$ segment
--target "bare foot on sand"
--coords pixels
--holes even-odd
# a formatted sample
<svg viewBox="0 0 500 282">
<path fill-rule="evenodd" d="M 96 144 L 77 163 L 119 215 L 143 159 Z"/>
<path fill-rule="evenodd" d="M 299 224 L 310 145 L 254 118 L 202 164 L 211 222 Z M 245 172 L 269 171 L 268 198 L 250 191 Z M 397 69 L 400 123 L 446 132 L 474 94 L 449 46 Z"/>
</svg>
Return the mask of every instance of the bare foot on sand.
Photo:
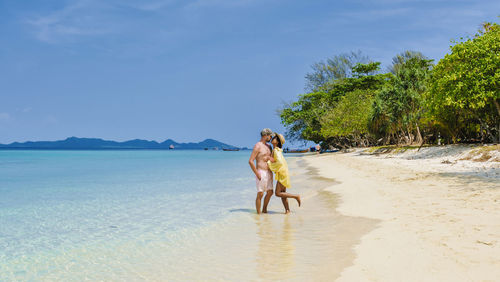
<svg viewBox="0 0 500 282">
<path fill-rule="evenodd" d="M 300 208 L 301 205 L 301 201 L 300 196 L 296 196 L 298 197 L 296 199 Z"/>
<path fill-rule="evenodd" d="M 286 210 L 285 213 L 286 214 L 290 214 L 290 210 Z"/>
</svg>

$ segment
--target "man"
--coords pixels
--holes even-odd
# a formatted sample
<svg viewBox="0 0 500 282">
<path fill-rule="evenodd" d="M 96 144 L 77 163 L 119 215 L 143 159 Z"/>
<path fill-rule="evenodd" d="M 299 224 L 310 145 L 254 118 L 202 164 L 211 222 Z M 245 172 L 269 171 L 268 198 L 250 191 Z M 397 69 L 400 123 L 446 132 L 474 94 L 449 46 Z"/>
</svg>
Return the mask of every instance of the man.
<svg viewBox="0 0 500 282">
<path fill-rule="evenodd" d="M 261 208 L 261 201 L 264 194 L 265 193 L 264 203 L 262 211 L 263 213 L 267 213 L 267 207 L 273 193 L 273 175 L 268 166 L 267 161 L 271 156 L 272 151 L 271 147 L 268 143 L 271 139 L 273 132 L 268 128 L 266 128 L 261 131 L 261 137 L 260 141 L 256 143 L 254 147 L 251 155 L 249 160 L 249 164 L 256 177 L 257 192 L 256 203 L 256 208 L 257 214 L 261 213 L 260 206 Z M 256 166 L 254 163 L 255 160 Z"/>
</svg>

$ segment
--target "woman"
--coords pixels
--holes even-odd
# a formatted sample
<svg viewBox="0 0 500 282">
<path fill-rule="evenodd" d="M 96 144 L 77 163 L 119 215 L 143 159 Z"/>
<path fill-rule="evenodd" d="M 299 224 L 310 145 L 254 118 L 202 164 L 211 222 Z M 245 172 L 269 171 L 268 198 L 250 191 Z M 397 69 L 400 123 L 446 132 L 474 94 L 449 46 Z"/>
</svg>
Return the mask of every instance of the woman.
<svg viewBox="0 0 500 282">
<path fill-rule="evenodd" d="M 267 162 L 269 167 L 275 174 L 275 178 L 277 181 L 275 195 L 281 198 L 283 204 L 285 208 L 285 213 L 290 213 L 290 211 L 287 198 L 293 198 L 298 201 L 299 208 L 301 204 L 300 195 L 292 194 L 285 192 L 287 188 L 291 188 L 287 163 L 283 155 L 282 151 L 282 147 L 285 142 L 283 135 L 279 134 L 275 134 L 272 139 L 271 142 L 273 146 L 273 150 L 271 158 Z"/>
</svg>

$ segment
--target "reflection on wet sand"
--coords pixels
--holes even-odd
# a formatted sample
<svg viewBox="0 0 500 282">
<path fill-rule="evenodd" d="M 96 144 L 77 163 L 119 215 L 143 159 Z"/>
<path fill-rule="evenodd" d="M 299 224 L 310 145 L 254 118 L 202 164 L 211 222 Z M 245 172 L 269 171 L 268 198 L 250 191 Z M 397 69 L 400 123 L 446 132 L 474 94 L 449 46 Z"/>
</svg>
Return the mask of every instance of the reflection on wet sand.
<svg viewBox="0 0 500 282">
<path fill-rule="evenodd" d="M 324 190 L 337 183 L 330 179 L 317 177 L 314 172 L 291 160 L 291 166 L 293 187 L 290 192 L 300 194 L 303 200 L 300 209 L 295 201 L 290 201 L 291 214 L 285 215 L 280 198 L 272 197 L 268 214 L 257 215 L 252 207 L 239 207 L 229 210 L 232 214 L 226 221 L 201 230 L 196 234 L 191 234 L 189 240 L 177 245 L 165 244 L 162 249 L 162 256 L 155 258 L 149 255 L 161 248 L 154 246 L 147 254 L 147 258 L 140 261 L 149 268 L 142 269 L 138 263 L 133 269 L 149 280 L 228 281 L 266 281 L 270 280 L 303 281 L 333 281 L 339 277 L 342 271 L 352 263 L 355 257 L 353 247 L 359 243 L 362 236 L 375 228 L 378 222 L 372 219 L 346 216 L 336 211 L 339 201 L 337 195 Z M 150 269 L 151 264 L 160 264 Z M 152 272 L 153 268 L 159 271 Z"/>
<path fill-rule="evenodd" d="M 301 208 L 294 204 L 291 205 L 292 214 L 277 213 L 258 215 L 254 215 L 258 245 L 255 256 L 257 274 L 260 279 L 267 280 L 312 280 L 331 281 L 336 279 L 344 268 L 350 265 L 354 258 L 353 246 L 358 243 L 361 236 L 375 227 L 378 221 L 365 218 L 344 216 L 336 211 L 339 201 L 336 195 L 324 190 L 328 186 L 335 185 L 336 181 L 315 176 L 315 172 L 302 170 L 302 173 L 297 173 L 293 180 L 298 193 L 305 199 Z M 278 210 L 278 201 L 275 197 L 272 205 L 274 210 Z"/>
<path fill-rule="evenodd" d="M 255 257 L 257 267 L 256 271 L 261 279 L 284 279 L 293 277 L 293 270 L 295 262 L 295 257 L 294 234 L 295 230 L 292 226 L 289 215 L 264 215 L 254 217 L 257 228 L 257 234 L 259 239 L 257 252 Z"/>
</svg>

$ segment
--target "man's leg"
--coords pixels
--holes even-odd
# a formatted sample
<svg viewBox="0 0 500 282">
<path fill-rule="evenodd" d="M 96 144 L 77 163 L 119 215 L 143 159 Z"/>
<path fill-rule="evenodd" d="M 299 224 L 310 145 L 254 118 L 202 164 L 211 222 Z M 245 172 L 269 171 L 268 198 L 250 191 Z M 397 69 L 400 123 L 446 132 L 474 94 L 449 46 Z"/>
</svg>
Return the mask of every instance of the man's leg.
<svg viewBox="0 0 500 282">
<path fill-rule="evenodd" d="M 273 194 L 273 190 L 268 190 L 264 199 L 264 203 L 262 211 L 263 213 L 267 213 L 267 207 L 270 200 Z"/>
<path fill-rule="evenodd" d="M 260 214 L 261 212 L 261 208 L 260 210 L 261 204 L 261 200 L 263 196 L 263 192 L 257 192 L 256 203 L 256 208 L 257 214 Z"/>
</svg>

